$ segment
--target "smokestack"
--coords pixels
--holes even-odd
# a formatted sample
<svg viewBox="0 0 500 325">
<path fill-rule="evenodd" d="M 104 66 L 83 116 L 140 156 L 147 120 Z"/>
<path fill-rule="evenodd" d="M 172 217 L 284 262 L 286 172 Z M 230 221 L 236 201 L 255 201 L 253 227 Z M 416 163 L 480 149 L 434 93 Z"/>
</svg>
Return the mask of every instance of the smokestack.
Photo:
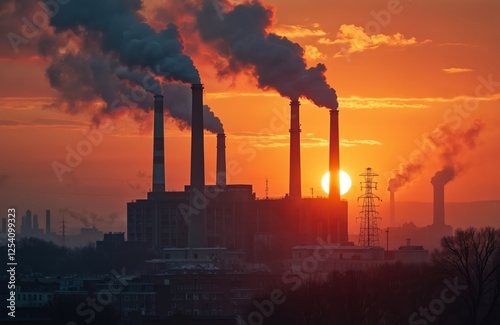
<svg viewBox="0 0 500 325">
<path fill-rule="evenodd" d="M 207 246 L 206 224 L 205 213 L 205 208 L 203 204 L 199 205 L 200 196 L 204 196 L 205 181 L 204 166 L 204 135 L 203 112 L 203 84 L 192 84 L 192 126 L 191 149 L 191 178 L 190 191 L 191 211 L 189 224 L 188 241 L 189 247 L 194 248 L 201 248 Z"/>
<path fill-rule="evenodd" d="M 301 133 L 300 124 L 299 113 L 300 103 L 297 99 L 293 99 L 290 104 L 291 110 L 291 126 L 289 131 L 290 133 L 290 165 L 289 188 L 289 196 L 292 198 L 301 198 L 301 172 L 300 149 L 300 131 Z"/>
<path fill-rule="evenodd" d="M 226 165 L 225 138 L 226 138 L 225 134 L 223 134 L 219 133 L 218 135 L 217 133 L 217 149 L 216 172 L 216 185 L 220 187 L 222 187 L 226 186 Z"/>
<path fill-rule="evenodd" d="M 439 226 L 445 226 L 445 213 L 444 188 L 447 183 L 453 179 L 455 175 L 455 170 L 451 167 L 445 167 L 444 169 L 438 172 L 432 177 L 431 182 L 433 186 L 434 191 L 433 198 L 434 201 L 433 206 L 433 224 Z"/>
<path fill-rule="evenodd" d="M 154 132 L 153 155 L 153 163 L 152 192 L 165 192 L 165 173 L 164 150 L 164 121 L 163 112 L 164 108 L 163 99 L 164 97 L 161 95 L 154 95 Z"/>
<path fill-rule="evenodd" d="M 330 180 L 329 185 L 329 197 L 331 200 L 340 201 L 340 190 L 339 173 L 340 169 L 339 146 L 339 111 L 336 109 L 330 109 L 330 138 L 329 161 Z"/>
<path fill-rule="evenodd" d="M 433 196 L 433 224 L 436 225 L 444 225 L 444 184 L 438 182 L 436 183 L 432 183 L 434 191 Z"/>
<path fill-rule="evenodd" d="M 47 235 L 49 235 L 51 231 L 51 221 L 50 210 L 46 210 L 45 228 L 45 231 Z"/>
<path fill-rule="evenodd" d="M 390 227 L 395 227 L 395 192 L 391 190 L 390 193 L 390 220 L 389 218 L 390 223 Z"/>
</svg>

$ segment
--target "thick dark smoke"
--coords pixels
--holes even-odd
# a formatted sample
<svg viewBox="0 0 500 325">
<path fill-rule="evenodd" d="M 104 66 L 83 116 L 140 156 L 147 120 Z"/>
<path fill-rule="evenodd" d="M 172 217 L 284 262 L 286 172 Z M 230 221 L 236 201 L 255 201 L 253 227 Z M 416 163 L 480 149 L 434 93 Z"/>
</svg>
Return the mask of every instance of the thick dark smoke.
<svg viewBox="0 0 500 325">
<path fill-rule="evenodd" d="M 79 221 L 83 226 L 88 228 L 95 227 L 100 224 L 113 224 L 115 220 L 119 217 L 117 213 L 112 213 L 106 216 L 100 216 L 96 213 L 91 211 L 86 210 L 78 211 L 72 210 L 68 208 L 63 208 L 65 209 L 60 209 L 60 213 L 66 217 L 70 217 L 75 220 Z"/>
<path fill-rule="evenodd" d="M 184 47 L 176 26 L 172 24 L 166 24 L 166 28 L 157 32 L 150 27 L 139 12 L 142 8 L 142 1 L 136 0 L 72 0 L 58 6 L 53 17 L 49 20 L 42 1 L 28 0 L 17 1 L 9 0 L 0 4 L 0 30 L 7 34 L 12 31 L 22 33 L 23 17 L 32 17 L 34 13 L 45 14 L 47 25 L 34 27 L 33 36 L 28 43 L 19 45 L 20 55 L 37 54 L 48 61 L 46 76 L 51 86 L 59 92 L 59 98 L 49 107 L 63 110 L 69 114 L 91 113 L 93 121 L 97 124 L 105 117 L 117 117 L 127 113 L 142 125 L 153 105 L 153 99 L 151 95 L 166 92 L 166 113 L 176 121 L 180 128 L 190 127 L 191 121 L 191 97 L 189 87 L 175 83 L 200 83 L 199 75 L 190 57 L 184 54 Z M 204 112 L 206 129 L 214 133 L 222 131 L 224 126 L 207 105 Z M 48 11 L 55 9 L 48 1 Z"/>
<path fill-rule="evenodd" d="M 446 166 L 446 167 L 436 173 L 431 179 L 431 183 L 434 185 L 444 185 L 453 180 L 455 176 L 455 172 L 454 167 L 450 166 Z"/>
<path fill-rule="evenodd" d="M 177 26 L 169 23 L 166 28 L 157 32 L 145 22 L 145 18 L 139 13 L 144 3 L 140 0 L 72 0 L 60 8 L 58 14 L 51 18 L 50 24 L 55 28 L 56 32 L 71 31 L 83 38 L 90 38 L 94 40 L 99 37 L 101 50 L 107 54 L 117 54 L 121 64 L 131 68 L 147 68 L 156 75 L 168 80 L 186 83 L 200 83 L 199 74 L 191 58 L 184 53 L 184 47 Z"/>
<path fill-rule="evenodd" d="M 328 85 L 325 75 L 326 67 L 322 64 L 308 68 L 304 56 L 304 49 L 298 44 L 293 42 L 286 38 L 266 31 L 273 25 L 274 13 L 272 9 L 263 5 L 260 1 L 255 1 L 237 5 L 227 12 L 217 12 L 216 7 L 212 1 L 205 1 L 196 14 L 197 27 L 203 41 L 213 46 L 221 56 L 227 59 L 227 65 L 219 70 L 220 75 L 234 74 L 251 69 L 258 81 L 259 87 L 265 90 L 272 89 L 277 91 L 283 96 L 291 98 L 306 97 L 319 106 L 337 110 L 338 106 L 336 91 Z"/>
<path fill-rule="evenodd" d="M 394 170 L 388 181 L 388 191 L 394 192 L 416 179 L 421 173 L 425 166 L 437 158 L 439 164 L 447 167 L 444 169 L 452 168 L 454 176 L 460 172 L 462 167 L 462 161 L 461 156 L 465 151 L 474 149 L 478 138 L 485 125 L 479 120 L 475 120 L 471 126 L 465 130 L 461 129 L 456 130 L 446 124 L 438 126 L 432 133 L 425 135 L 423 141 L 424 147 L 414 151 L 411 156 L 417 156 L 419 159 L 411 159 L 400 164 L 397 170 Z"/>
</svg>

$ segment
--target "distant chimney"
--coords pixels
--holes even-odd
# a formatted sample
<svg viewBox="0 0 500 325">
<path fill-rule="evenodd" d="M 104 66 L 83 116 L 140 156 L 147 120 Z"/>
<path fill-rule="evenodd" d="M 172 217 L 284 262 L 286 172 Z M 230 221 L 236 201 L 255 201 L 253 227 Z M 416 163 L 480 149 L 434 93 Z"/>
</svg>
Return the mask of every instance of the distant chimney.
<svg viewBox="0 0 500 325">
<path fill-rule="evenodd" d="M 203 84 L 192 84 L 192 126 L 191 149 L 191 177 L 190 192 L 191 210 L 194 211 L 190 214 L 188 236 L 188 243 L 190 248 L 202 248 L 207 246 L 206 224 L 205 213 L 205 207 L 199 204 L 200 197 L 204 195 L 205 183 L 204 158 L 204 134 L 203 111 Z"/>
<path fill-rule="evenodd" d="M 339 175 L 340 169 L 339 146 L 339 111 L 336 109 L 330 109 L 330 138 L 329 161 L 330 180 L 329 185 L 329 197 L 331 200 L 340 201 L 340 186 Z"/>
<path fill-rule="evenodd" d="M 164 149 L 164 122 L 163 109 L 164 111 L 163 96 L 161 95 L 154 95 L 154 132 L 153 155 L 153 166 L 152 189 L 153 192 L 165 192 L 165 172 Z"/>
<path fill-rule="evenodd" d="M 432 182 L 434 192 L 433 195 L 433 225 L 441 226 L 445 224 L 445 218 L 444 195 L 444 191 L 445 183 L 437 181 Z"/>
<path fill-rule="evenodd" d="M 390 217 L 389 219 L 390 223 L 390 227 L 394 227 L 396 226 L 395 222 L 395 192 L 393 191 L 389 191 L 390 193 Z"/>
<path fill-rule="evenodd" d="M 46 210 L 45 228 L 45 231 L 47 235 L 49 235 L 51 231 L 51 221 L 50 210 Z"/>
<path fill-rule="evenodd" d="M 291 109 L 290 136 L 290 165 L 289 188 L 289 194 L 290 198 L 301 198 L 301 171 L 300 148 L 300 132 L 301 134 L 299 114 L 300 103 L 297 99 L 293 99 L 290 104 Z"/>
<path fill-rule="evenodd" d="M 226 138 L 225 134 L 217 134 L 217 149 L 216 172 L 216 185 L 220 187 L 222 187 L 226 186 L 226 165 L 225 138 Z"/>
<path fill-rule="evenodd" d="M 444 188 L 447 183 L 454 179 L 455 175 L 455 169 L 451 166 L 446 166 L 441 170 L 436 173 L 431 179 L 431 183 L 434 189 L 434 212 L 433 217 L 434 225 L 441 226 L 445 226 L 445 217 Z"/>
</svg>

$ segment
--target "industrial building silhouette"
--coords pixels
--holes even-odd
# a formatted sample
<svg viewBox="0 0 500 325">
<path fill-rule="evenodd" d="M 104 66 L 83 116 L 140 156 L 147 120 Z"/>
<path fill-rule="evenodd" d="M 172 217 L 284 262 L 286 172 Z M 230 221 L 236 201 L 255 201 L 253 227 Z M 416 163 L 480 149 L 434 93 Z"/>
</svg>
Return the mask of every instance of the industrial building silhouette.
<svg viewBox="0 0 500 325">
<path fill-rule="evenodd" d="M 230 251 L 235 251 L 245 253 L 247 261 L 276 261 L 288 257 L 293 247 L 299 245 L 317 245 L 319 239 L 332 244 L 341 245 L 348 243 L 347 201 L 340 200 L 339 172 L 339 161 L 338 110 L 330 110 L 330 193 L 328 198 L 301 198 L 300 155 L 300 138 L 299 101 L 295 98 L 291 102 L 290 194 L 280 199 L 257 199 L 251 184 L 226 184 L 226 171 L 225 134 L 217 134 L 217 159 L 216 184 L 205 185 L 203 117 L 203 85 L 192 84 L 192 108 L 191 177 L 190 184 L 185 186 L 184 191 L 169 191 L 165 183 L 163 112 L 163 96 L 155 95 L 154 113 L 153 178 L 152 191 L 147 193 L 147 198 L 127 203 L 127 240 L 133 242 L 141 242 L 159 251 L 165 248 L 209 248 L 223 247 Z"/>
</svg>

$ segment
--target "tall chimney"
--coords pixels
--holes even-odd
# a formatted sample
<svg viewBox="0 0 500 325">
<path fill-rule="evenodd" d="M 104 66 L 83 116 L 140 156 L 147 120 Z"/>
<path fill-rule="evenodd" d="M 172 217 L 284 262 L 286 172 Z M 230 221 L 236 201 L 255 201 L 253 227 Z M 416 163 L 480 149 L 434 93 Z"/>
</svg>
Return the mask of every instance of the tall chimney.
<svg viewBox="0 0 500 325">
<path fill-rule="evenodd" d="M 395 192 L 392 190 L 390 190 L 390 216 L 389 220 L 390 224 L 389 223 L 390 227 L 395 227 Z"/>
<path fill-rule="evenodd" d="M 225 138 L 226 138 L 225 134 L 217 134 L 217 149 L 216 172 L 216 185 L 220 187 L 222 187 L 226 186 L 226 165 Z"/>
<path fill-rule="evenodd" d="M 299 113 L 300 103 L 297 99 L 293 99 L 290 104 L 291 110 L 291 126 L 289 131 L 290 133 L 290 165 L 289 188 L 289 196 L 292 198 L 301 198 L 301 172 L 300 149 L 300 131 L 301 133 L 300 124 Z"/>
<path fill-rule="evenodd" d="M 205 183 L 204 160 L 204 140 L 203 105 L 203 84 L 192 84 L 192 126 L 191 149 L 191 177 L 190 190 L 191 212 L 189 221 L 188 242 L 190 248 L 200 248 L 207 247 L 206 223 L 205 214 L 205 205 L 199 204 L 200 198 L 204 196 Z"/>
<path fill-rule="evenodd" d="M 433 195 L 433 224 L 438 226 L 442 226 L 445 224 L 444 217 L 445 213 L 444 200 L 444 191 L 445 183 L 441 182 L 437 180 L 433 180 L 432 183 L 434 192 Z"/>
<path fill-rule="evenodd" d="M 339 111 L 336 109 L 330 109 L 330 132 L 329 167 L 330 174 L 329 191 L 329 197 L 331 200 L 340 201 L 340 186 L 339 175 L 340 169 L 339 146 Z"/>
<path fill-rule="evenodd" d="M 165 192 L 165 173 L 164 150 L 164 137 L 163 96 L 161 95 L 154 95 L 154 132 L 153 155 L 153 166 L 152 189 L 153 192 Z"/>
<path fill-rule="evenodd" d="M 47 235 L 49 235 L 51 231 L 51 221 L 50 210 L 46 210 L 45 227 L 46 236 Z"/>
</svg>

